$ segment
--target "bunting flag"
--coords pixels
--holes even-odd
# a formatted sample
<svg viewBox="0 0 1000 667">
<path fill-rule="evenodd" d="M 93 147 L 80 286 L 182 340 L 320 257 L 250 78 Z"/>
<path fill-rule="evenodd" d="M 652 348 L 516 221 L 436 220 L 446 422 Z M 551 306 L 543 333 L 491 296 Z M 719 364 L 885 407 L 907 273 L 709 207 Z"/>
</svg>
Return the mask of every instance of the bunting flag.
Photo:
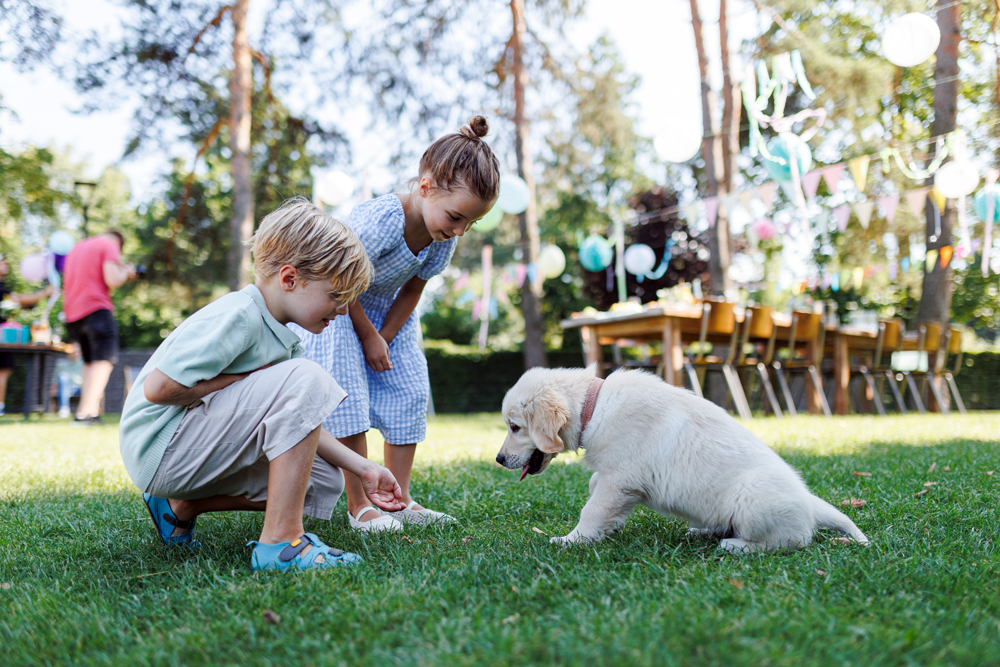
<svg viewBox="0 0 1000 667">
<path fill-rule="evenodd" d="M 880 207 L 886 219 L 890 225 L 893 224 L 894 219 L 900 198 L 898 195 L 892 195 L 879 198 L 878 201 Z"/>
<path fill-rule="evenodd" d="M 684 208 L 683 211 L 685 219 L 690 223 L 695 223 L 698 219 L 698 203 L 692 203 Z"/>
<path fill-rule="evenodd" d="M 856 267 L 853 271 L 853 283 L 855 290 L 860 290 L 862 286 L 865 275 L 865 269 L 860 267 Z"/>
<path fill-rule="evenodd" d="M 720 202 L 718 197 L 713 196 L 703 199 L 705 205 L 706 213 L 710 228 L 715 228 L 716 220 L 718 215 Z"/>
<path fill-rule="evenodd" d="M 900 269 L 904 274 L 909 270 L 910 266 L 910 257 L 904 257 L 900 259 Z"/>
<path fill-rule="evenodd" d="M 865 189 L 870 161 L 870 157 L 868 155 L 855 158 L 849 161 L 849 171 L 859 191 L 864 193 Z"/>
<path fill-rule="evenodd" d="M 929 272 L 933 271 L 938 258 L 938 249 L 930 249 L 926 251 L 925 264 L 926 262 L 926 271 Z"/>
<path fill-rule="evenodd" d="M 841 233 L 845 233 L 850 213 L 850 206 L 845 204 L 833 209 L 832 214 L 837 222 L 838 228 Z"/>
<path fill-rule="evenodd" d="M 947 267 L 952 257 L 953 253 L 953 246 L 948 245 L 940 248 L 939 254 L 940 258 L 940 265 L 942 269 Z"/>
<path fill-rule="evenodd" d="M 461 291 L 468 285 L 469 281 L 469 270 L 463 270 L 458 278 L 453 285 L 453 289 L 457 291 Z"/>
<path fill-rule="evenodd" d="M 757 190 L 757 195 L 766 208 L 768 212 L 773 209 L 774 201 L 774 197 L 778 186 L 776 182 L 772 181 L 769 181 L 760 186 Z"/>
<path fill-rule="evenodd" d="M 833 292 L 839 291 L 840 278 L 838 273 L 834 273 L 830 278 L 830 287 Z"/>
<path fill-rule="evenodd" d="M 888 272 L 890 280 L 896 280 L 897 276 L 898 267 L 897 266 L 897 261 L 894 257 L 889 261 L 888 268 Z"/>
<path fill-rule="evenodd" d="M 867 230 L 868 229 L 874 206 L 874 202 L 871 200 L 867 200 L 853 205 L 852 207 L 863 229 Z"/>
<path fill-rule="evenodd" d="M 828 273 L 824 273 L 822 277 L 821 284 L 821 288 L 824 290 L 829 289 L 831 282 L 831 278 Z"/>
<path fill-rule="evenodd" d="M 729 194 L 720 198 L 720 206 L 723 217 L 730 220 L 732 212 L 738 202 L 738 196 L 735 194 Z"/>
<path fill-rule="evenodd" d="M 923 215 L 925 204 L 930 187 L 924 187 L 908 191 L 904 194 L 908 207 L 913 215 L 918 217 Z"/>
<path fill-rule="evenodd" d="M 518 288 L 521 288 L 523 286 L 525 279 L 527 275 L 527 269 L 526 265 L 520 263 L 516 265 L 516 283 Z"/>
<path fill-rule="evenodd" d="M 754 190 L 747 190 L 742 192 L 738 194 L 739 203 L 748 211 L 750 211 L 751 203 L 754 198 L 756 194 Z"/>
<path fill-rule="evenodd" d="M 944 214 L 947 198 L 935 187 L 930 187 L 929 195 L 931 199 L 936 205 L 939 211 L 942 215 Z"/>
<path fill-rule="evenodd" d="M 811 199 L 815 196 L 823 171 L 818 169 L 807 173 L 801 177 L 801 184 L 806 197 Z"/>
<path fill-rule="evenodd" d="M 992 230 L 993 224 L 984 224 L 984 233 L 982 241 L 982 248 L 981 269 L 983 278 L 988 278 L 990 270 L 990 259 L 992 243 Z M 1000 177 L 1000 173 L 997 169 L 989 168 L 986 174 L 986 182 L 987 186 L 991 186 L 995 184 Z M 994 212 L 993 210 L 995 199 L 992 197 L 986 197 L 987 205 L 986 214 L 987 220 L 992 220 Z"/>
<path fill-rule="evenodd" d="M 843 163 L 833 164 L 822 169 L 823 180 L 824 179 L 831 194 L 836 194 L 839 182 L 845 168 L 845 164 Z"/>
<path fill-rule="evenodd" d="M 481 300 L 477 300 L 473 302 L 472 313 L 472 320 L 477 322 L 480 318 L 481 310 L 481 304 L 482 306 Z"/>
</svg>

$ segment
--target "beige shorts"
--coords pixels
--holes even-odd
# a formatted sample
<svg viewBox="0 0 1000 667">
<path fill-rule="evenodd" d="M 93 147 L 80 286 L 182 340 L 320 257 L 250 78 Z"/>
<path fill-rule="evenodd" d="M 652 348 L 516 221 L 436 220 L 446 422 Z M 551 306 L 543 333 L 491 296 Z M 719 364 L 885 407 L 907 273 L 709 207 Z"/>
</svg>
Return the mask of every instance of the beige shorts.
<svg viewBox="0 0 1000 667">
<path fill-rule="evenodd" d="M 269 462 L 292 448 L 317 427 L 347 396 L 327 372 L 314 362 L 299 358 L 282 362 L 206 396 L 188 409 L 170 443 L 146 492 L 159 497 L 190 500 L 220 495 L 241 496 L 253 501 L 267 500 Z M 344 488 L 343 471 L 315 456 L 307 490 L 303 515 L 328 520 Z"/>
</svg>

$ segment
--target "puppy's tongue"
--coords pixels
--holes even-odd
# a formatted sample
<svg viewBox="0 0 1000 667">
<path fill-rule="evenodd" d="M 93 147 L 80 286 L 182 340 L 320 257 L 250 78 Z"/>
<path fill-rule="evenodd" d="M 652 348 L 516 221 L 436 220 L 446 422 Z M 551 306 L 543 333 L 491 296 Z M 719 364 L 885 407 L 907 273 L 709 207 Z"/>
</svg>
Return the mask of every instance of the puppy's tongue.
<svg viewBox="0 0 1000 667">
<path fill-rule="evenodd" d="M 530 463 L 530 460 L 529 463 L 527 463 L 523 466 L 521 475 L 520 476 L 519 481 L 521 481 L 527 476 Z"/>
</svg>

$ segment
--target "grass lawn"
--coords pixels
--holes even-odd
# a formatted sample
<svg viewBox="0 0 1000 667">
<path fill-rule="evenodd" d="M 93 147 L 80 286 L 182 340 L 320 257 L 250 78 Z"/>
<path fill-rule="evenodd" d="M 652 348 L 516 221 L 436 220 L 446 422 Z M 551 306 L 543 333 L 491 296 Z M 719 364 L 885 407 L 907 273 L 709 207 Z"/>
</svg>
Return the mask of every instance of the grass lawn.
<svg viewBox="0 0 1000 667">
<path fill-rule="evenodd" d="M 418 450 L 415 492 L 420 501 L 459 517 L 459 526 L 364 537 L 348 532 L 344 499 L 331 521 L 306 524 L 329 544 L 364 555 L 363 567 L 322 573 L 252 574 L 245 542 L 258 536 L 261 514 L 204 515 L 197 524 L 203 547 L 197 552 L 163 548 L 119 459 L 116 426 L 76 429 L 61 421 L 0 417 L 0 664 L 82 665 L 509 665 L 540 664 L 703 665 L 960 665 L 1000 664 L 1000 566 L 996 545 L 1000 517 L 1000 412 L 962 416 L 757 420 L 751 428 L 800 470 L 813 492 L 837 505 L 852 496 L 868 503 L 845 511 L 873 541 L 869 548 L 840 544 L 823 532 L 805 551 L 737 557 L 717 550 L 713 542 L 685 537 L 685 524 L 639 508 L 620 533 L 594 546 L 565 548 L 550 545 L 546 536 L 570 531 L 586 499 L 588 475 L 575 455 L 562 456 L 545 474 L 517 483 L 518 473 L 499 469 L 492 461 L 505 433 L 498 415 L 445 416 L 432 420 L 427 443 Z"/>
</svg>

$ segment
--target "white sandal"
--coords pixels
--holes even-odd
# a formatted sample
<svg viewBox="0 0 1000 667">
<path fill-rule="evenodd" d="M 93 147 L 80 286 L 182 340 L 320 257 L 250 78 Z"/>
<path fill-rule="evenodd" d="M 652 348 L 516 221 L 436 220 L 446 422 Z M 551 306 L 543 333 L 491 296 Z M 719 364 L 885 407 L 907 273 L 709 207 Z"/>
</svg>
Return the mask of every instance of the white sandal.
<svg viewBox="0 0 1000 667">
<path fill-rule="evenodd" d="M 358 512 L 357 517 L 353 516 L 348 511 L 349 524 L 352 529 L 363 532 L 398 531 L 403 530 L 403 525 L 396 519 L 382 512 L 373 506 L 369 505 Z M 378 517 L 366 522 L 360 521 L 360 518 L 370 511 L 374 511 L 380 515 Z"/>
<path fill-rule="evenodd" d="M 409 503 L 403 510 L 386 513 L 401 523 L 409 523 L 415 525 L 426 525 L 438 523 L 443 524 L 457 522 L 455 518 L 447 514 L 428 509 L 416 510 L 411 508 L 419 503 L 414 500 Z"/>
</svg>

